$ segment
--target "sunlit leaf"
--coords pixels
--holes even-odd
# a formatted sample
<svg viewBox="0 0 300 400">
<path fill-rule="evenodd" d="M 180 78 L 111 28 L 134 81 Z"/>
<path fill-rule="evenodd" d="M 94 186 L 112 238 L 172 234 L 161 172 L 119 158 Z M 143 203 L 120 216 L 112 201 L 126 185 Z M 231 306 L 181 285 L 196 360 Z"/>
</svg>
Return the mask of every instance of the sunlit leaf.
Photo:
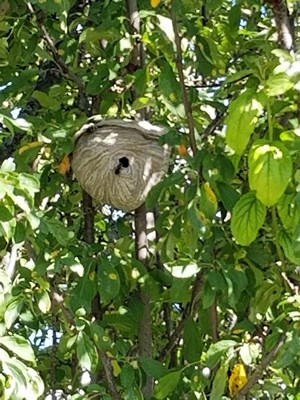
<svg viewBox="0 0 300 400">
<path fill-rule="evenodd" d="M 151 6 L 154 8 L 158 7 L 161 2 L 161 0 L 151 0 Z"/>
<path fill-rule="evenodd" d="M 267 81 L 267 92 L 269 96 L 276 96 L 284 94 L 286 92 L 294 86 L 294 85 L 290 78 L 287 74 L 283 73 L 279 73 L 281 74 L 277 74 L 271 75 Z"/>
<path fill-rule="evenodd" d="M 255 91 L 248 89 L 234 100 L 232 102 L 229 107 L 228 115 L 225 121 L 226 125 L 226 140 L 228 145 L 238 154 L 243 154 L 248 144 L 250 137 L 253 132 L 259 117 L 263 110 L 266 99 L 264 94 L 255 92 Z"/>
<path fill-rule="evenodd" d="M 0 345 L 4 346 L 5 348 L 22 359 L 33 363 L 35 362 L 35 356 L 32 348 L 29 342 L 24 337 L 17 335 L 13 335 L 15 336 L 6 336 L 0 337 Z"/>
<path fill-rule="evenodd" d="M 245 368 L 243 364 L 236 364 L 233 369 L 230 376 L 228 386 L 229 386 L 230 396 L 234 396 L 244 387 L 248 380 Z"/>
<path fill-rule="evenodd" d="M 271 143 L 266 140 L 257 140 L 252 146 L 250 151 L 248 160 L 249 164 L 249 180 L 250 188 L 256 192 L 256 196 L 264 205 L 269 206 L 275 205 L 284 192 L 287 186 L 292 173 L 292 160 L 287 150 L 282 143 L 278 142 Z"/>
<path fill-rule="evenodd" d="M 91 372 L 93 368 L 94 368 L 97 363 L 98 359 L 98 354 L 95 347 L 91 341 L 91 339 L 87 336 L 85 332 L 79 332 L 77 336 L 76 345 L 77 343 L 76 349 L 76 353 L 81 367 Z"/>
</svg>

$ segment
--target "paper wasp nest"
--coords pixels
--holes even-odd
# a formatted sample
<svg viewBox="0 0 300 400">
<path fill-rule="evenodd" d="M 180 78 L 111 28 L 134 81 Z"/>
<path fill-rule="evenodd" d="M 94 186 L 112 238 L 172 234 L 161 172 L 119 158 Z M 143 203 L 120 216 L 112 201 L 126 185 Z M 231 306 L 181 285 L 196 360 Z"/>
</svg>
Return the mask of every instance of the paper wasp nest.
<svg viewBox="0 0 300 400">
<path fill-rule="evenodd" d="M 110 205 L 124 211 L 134 210 L 143 204 L 151 188 L 158 183 L 167 171 L 169 163 L 170 150 L 167 145 L 162 146 L 158 143 L 159 137 L 165 133 L 164 129 L 144 121 L 140 122 L 117 120 L 98 120 L 94 117 L 75 134 L 75 149 L 73 155 L 72 167 L 76 177 L 83 188 L 97 203 Z"/>
</svg>

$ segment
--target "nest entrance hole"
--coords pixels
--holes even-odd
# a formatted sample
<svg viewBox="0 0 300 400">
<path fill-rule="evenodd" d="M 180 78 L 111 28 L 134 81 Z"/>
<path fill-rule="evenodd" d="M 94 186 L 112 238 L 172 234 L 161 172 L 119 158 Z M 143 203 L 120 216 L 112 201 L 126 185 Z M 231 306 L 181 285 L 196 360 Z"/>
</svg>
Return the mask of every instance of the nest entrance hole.
<svg viewBox="0 0 300 400">
<path fill-rule="evenodd" d="M 116 169 L 115 168 L 115 173 L 117 176 L 120 172 L 122 168 L 128 168 L 129 166 L 129 161 L 127 157 L 122 157 L 119 159 L 119 163 Z"/>
</svg>

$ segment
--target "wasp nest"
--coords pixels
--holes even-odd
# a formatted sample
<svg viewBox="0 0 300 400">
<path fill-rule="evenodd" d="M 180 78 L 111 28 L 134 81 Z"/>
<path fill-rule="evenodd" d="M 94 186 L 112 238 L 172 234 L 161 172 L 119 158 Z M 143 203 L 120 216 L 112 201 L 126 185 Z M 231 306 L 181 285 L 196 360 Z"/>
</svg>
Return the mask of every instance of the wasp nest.
<svg viewBox="0 0 300 400">
<path fill-rule="evenodd" d="M 97 117 L 93 117 L 88 124 L 84 125 L 75 135 L 75 149 L 73 155 L 72 166 L 76 177 L 83 188 L 97 203 L 110 205 L 124 211 L 130 211 L 136 209 L 143 204 L 151 188 L 159 182 L 168 169 L 170 150 L 167 145 L 162 146 L 158 143 L 159 137 L 165 133 L 164 129 L 144 121 L 140 122 L 117 120 L 109 120 L 97 121 Z"/>
</svg>

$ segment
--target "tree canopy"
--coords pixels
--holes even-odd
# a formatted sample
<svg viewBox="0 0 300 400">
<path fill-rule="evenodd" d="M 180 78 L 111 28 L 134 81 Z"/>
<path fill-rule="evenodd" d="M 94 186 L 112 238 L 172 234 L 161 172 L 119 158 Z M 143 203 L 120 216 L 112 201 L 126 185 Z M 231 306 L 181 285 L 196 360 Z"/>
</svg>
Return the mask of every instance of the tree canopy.
<svg viewBox="0 0 300 400">
<path fill-rule="evenodd" d="M 300 194 L 300 160 L 299 95 L 300 59 L 297 50 L 299 31 L 299 3 L 290 1 L 152 0 L 2 0 L 0 6 L 0 255 L 0 400 L 45 399 L 171 399 L 211 400 L 232 399 L 300 399 Z M 71 167 L 75 133 L 92 115 L 100 115 L 102 119 L 146 119 L 165 128 L 167 133 L 160 140 L 172 147 L 170 167 L 164 179 L 151 190 L 144 206 L 134 212 L 125 213 L 104 205 L 95 204 L 74 178 Z M 147 225 L 146 211 L 155 213 L 152 226 Z M 146 254 L 138 250 L 143 244 Z"/>
</svg>

